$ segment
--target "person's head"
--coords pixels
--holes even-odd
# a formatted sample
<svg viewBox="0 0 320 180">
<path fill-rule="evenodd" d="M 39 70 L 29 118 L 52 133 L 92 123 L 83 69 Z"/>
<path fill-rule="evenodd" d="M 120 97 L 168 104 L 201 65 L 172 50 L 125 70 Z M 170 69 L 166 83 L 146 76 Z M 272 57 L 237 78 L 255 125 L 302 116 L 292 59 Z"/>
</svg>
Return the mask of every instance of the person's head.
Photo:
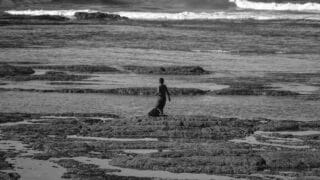
<svg viewBox="0 0 320 180">
<path fill-rule="evenodd" d="M 164 79 L 162 78 L 160 78 L 159 81 L 160 84 L 164 84 Z"/>
</svg>

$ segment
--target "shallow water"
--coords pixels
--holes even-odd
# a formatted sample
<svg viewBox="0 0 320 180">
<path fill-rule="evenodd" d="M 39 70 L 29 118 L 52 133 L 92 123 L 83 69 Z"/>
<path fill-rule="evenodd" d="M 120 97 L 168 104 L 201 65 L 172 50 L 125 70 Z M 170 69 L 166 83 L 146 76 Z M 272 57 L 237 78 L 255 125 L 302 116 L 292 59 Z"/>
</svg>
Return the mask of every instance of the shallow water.
<svg viewBox="0 0 320 180">
<path fill-rule="evenodd" d="M 1 140 L 0 141 L 0 150 L 7 151 L 9 150 L 17 152 L 23 152 L 18 157 L 12 158 L 8 158 L 5 160 L 14 165 L 14 169 L 12 170 L 3 170 L 3 172 L 16 172 L 21 176 L 20 180 L 60 180 L 62 175 L 66 172 L 66 170 L 60 166 L 54 163 L 48 161 L 32 159 L 30 158 L 24 157 L 22 156 L 27 156 L 32 155 L 36 153 L 40 153 L 40 151 L 36 151 L 26 148 L 26 146 L 20 142 L 19 141 Z"/>
<path fill-rule="evenodd" d="M 21 176 L 20 180 L 62 180 L 61 176 L 66 172 L 66 170 L 60 166 L 52 162 L 48 161 L 38 160 L 27 158 L 23 158 L 17 157 L 19 158 L 8 159 L 8 162 L 12 163 L 15 167 L 14 172 L 16 172 Z M 11 171 L 5 171 L 8 172 L 13 172 Z"/>
<path fill-rule="evenodd" d="M 298 83 L 274 83 L 270 86 L 275 87 L 276 87 L 277 90 L 291 91 L 300 93 L 301 94 L 310 94 L 317 93 L 320 89 L 320 87 L 316 86 L 312 86 L 304 84 Z"/>
<path fill-rule="evenodd" d="M 292 135 L 300 136 L 309 135 L 320 134 L 320 132 L 318 131 L 291 131 L 293 132 L 287 131 L 266 132 L 264 131 L 257 131 L 252 135 L 242 139 L 237 139 L 231 140 L 231 142 L 238 143 L 245 143 L 255 145 L 269 146 L 296 149 L 307 149 L 311 147 L 307 145 L 304 145 L 303 140 L 298 138 L 284 138 L 273 136 L 273 134 Z M 261 137 L 265 139 L 262 141 L 257 139 L 257 137 Z"/>
<path fill-rule="evenodd" d="M 111 173 L 113 174 L 123 176 L 147 177 L 163 178 L 174 179 L 186 179 L 190 180 L 192 179 L 211 180 L 215 179 L 224 180 L 230 180 L 234 179 L 234 178 L 223 176 L 211 175 L 203 174 L 183 173 L 173 173 L 165 171 L 160 171 L 140 170 L 130 169 L 113 166 L 109 164 L 110 160 L 105 160 L 94 158 L 80 157 L 76 157 L 75 160 L 85 163 L 90 163 L 95 164 L 101 167 L 101 168 L 120 169 L 121 171 L 122 172 Z"/>
<path fill-rule="evenodd" d="M 171 115 L 206 115 L 222 117 L 256 118 L 259 117 L 283 120 L 299 120 L 304 121 L 315 120 L 319 120 L 320 114 L 320 101 L 309 101 L 305 100 L 281 97 L 247 96 L 197 96 L 195 97 L 173 97 L 172 102 L 168 103 L 165 112 Z M 71 94 L 49 93 L 9 92 L 0 92 L 0 108 L 2 112 L 18 112 L 41 113 L 63 113 L 67 112 L 90 113 L 113 113 L 122 116 L 130 117 L 138 115 L 145 115 L 156 104 L 156 97 L 151 97 L 117 96 L 98 94 Z"/>
<path fill-rule="evenodd" d="M 71 89 L 69 88 L 78 89 L 109 89 L 116 88 L 149 87 L 154 87 L 157 82 L 159 75 L 138 75 L 130 73 L 122 74 L 118 73 L 112 74 L 108 73 L 106 74 L 88 74 L 92 76 L 92 77 L 83 81 L 55 81 L 52 83 L 62 83 L 60 84 L 53 84 L 49 81 L 17 81 L 19 82 L 11 81 L 0 81 L 6 83 L 5 85 L 0 85 L 1 88 L 12 89 L 18 88 L 19 89 L 38 89 L 42 90 L 51 89 Z M 170 87 L 183 88 L 193 88 L 197 87 L 198 89 L 207 90 L 218 90 L 229 87 L 225 85 L 220 85 L 213 83 L 207 83 L 201 82 L 203 79 L 212 77 L 215 75 L 208 75 L 204 76 L 164 76 L 169 83 L 170 81 Z M 42 74 L 43 70 L 36 70 L 36 74 Z M 71 84 L 63 84 L 67 82 Z"/>
<path fill-rule="evenodd" d="M 250 136 L 243 139 L 239 139 L 231 140 L 231 142 L 238 143 L 245 143 L 253 145 L 257 145 L 279 147 L 287 148 L 298 149 L 306 149 L 310 148 L 310 146 L 304 145 L 291 145 L 281 144 L 281 142 L 289 142 L 287 141 L 275 141 L 274 143 L 262 142 L 258 141 L 255 136 Z"/>
</svg>

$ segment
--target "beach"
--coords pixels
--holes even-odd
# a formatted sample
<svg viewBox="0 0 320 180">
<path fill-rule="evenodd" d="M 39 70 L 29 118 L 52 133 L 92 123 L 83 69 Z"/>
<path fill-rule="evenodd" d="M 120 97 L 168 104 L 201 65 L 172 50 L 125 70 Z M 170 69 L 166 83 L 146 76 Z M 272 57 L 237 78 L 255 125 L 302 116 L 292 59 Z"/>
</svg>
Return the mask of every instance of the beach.
<svg viewBox="0 0 320 180">
<path fill-rule="evenodd" d="M 244 0 L 160 1 L 94 1 L 90 2 L 74 1 L 0 1 L 0 21 L 0 179 L 98 179 L 306 179 L 319 178 L 319 167 L 320 67 L 320 9 L 317 1 L 248 1 Z M 147 117 L 148 112 L 156 105 L 158 81 L 162 76 L 173 98 L 165 107 L 165 117 Z"/>
</svg>

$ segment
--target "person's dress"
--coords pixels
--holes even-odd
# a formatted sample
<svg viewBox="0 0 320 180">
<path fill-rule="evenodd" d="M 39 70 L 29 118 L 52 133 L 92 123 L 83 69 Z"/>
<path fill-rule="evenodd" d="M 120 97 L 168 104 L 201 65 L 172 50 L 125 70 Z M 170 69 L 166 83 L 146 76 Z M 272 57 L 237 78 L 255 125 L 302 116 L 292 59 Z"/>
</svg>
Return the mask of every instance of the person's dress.
<svg viewBox="0 0 320 180">
<path fill-rule="evenodd" d="M 154 108 L 148 113 L 150 117 L 151 116 L 156 117 L 162 115 L 163 115 L 163 111 L 166 104 L 166 97 L 167 87 L 165 85 L 161 85 L 159 86 L 158 97 L 157 103 L 155 107 L 156 108 Z"/>
<path fill-rule="evenodd" d="M 163 112 L 163 110 L 166 104 L 166 97 L 165 96 L 163 97 L 159 96 L 158 99 L 156 107 L 157 108 L 161 111 L 162 114 Z"/>
</svg>

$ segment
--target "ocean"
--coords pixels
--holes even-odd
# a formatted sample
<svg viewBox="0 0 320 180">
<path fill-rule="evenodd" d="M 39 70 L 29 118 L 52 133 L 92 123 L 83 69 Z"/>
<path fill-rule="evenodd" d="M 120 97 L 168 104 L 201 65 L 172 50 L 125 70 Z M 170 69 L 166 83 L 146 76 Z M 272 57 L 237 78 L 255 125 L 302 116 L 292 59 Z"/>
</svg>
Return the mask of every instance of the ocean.
<svg viewBox="0 0 320 180">
<path fill-rule="evenodd" d="M 87 1 L 58 0 L 18 1 L 2 0 L 1 5 L 4 8 L 14 7 L 20 11 L 8 11 L 12 14 L 21 14 L 38 15 L 45 14 L 65 16 L 72 19 L 75 11 L 89 11 L 112 12 L 132 19 L 149 20 L 191 20 L 195 19 L 200 20 L 231 19 L 244 19 L 267 20 L 277 20 L 281 19 L 300 20 L 319 20 L 320 4 L 315 1 L 298 1 L 294 0 L 290 1 L 271 1 L 267 0 L 263 1 L 233 0 L 202 0 L 198 1 L 194 0 L 175 0 L 171 1 L 165 0 L 145 0 L 147 1 L 139 0 L 128 1 L 123 0 Z"/>
</svg>

